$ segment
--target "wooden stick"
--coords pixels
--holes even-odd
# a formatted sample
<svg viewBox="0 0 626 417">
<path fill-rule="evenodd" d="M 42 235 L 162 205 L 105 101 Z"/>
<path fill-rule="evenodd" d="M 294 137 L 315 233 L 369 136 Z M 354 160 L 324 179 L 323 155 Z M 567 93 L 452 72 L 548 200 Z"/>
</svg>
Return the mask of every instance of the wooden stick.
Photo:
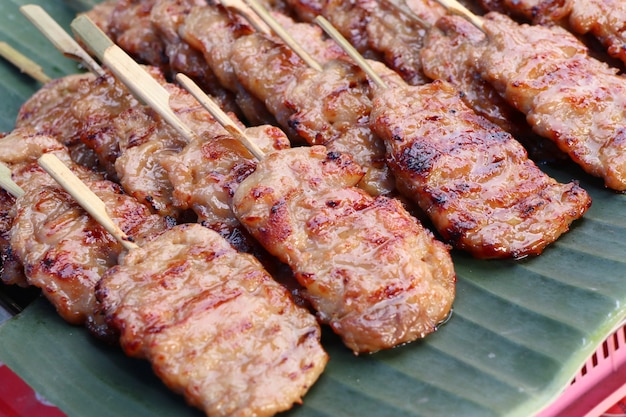
<svg viewBox="0 0 626 417">
<path fill-rule="evenodd" d="M 38 160 L 39 165 L 55 179 L 89 214 L 113 236 L 121 243 L 126 250 L 130 250 L 138 248 L 136 244 L 132 242 L 132 238 L 128 237 L 113 221 L 108 214 L 104 202 L 96 195 L 66 166 L 54 154 L 48 153 L 42 155 Z"/>
<path fill-rule="evenodd" d="M 49 82 L 52 79 L 43 71 L 41 67 L 5 42 L 0 42 L 0 55 L 17 67 L 21 72 L 26 74 L 32 78 L 44 84 Z"/>
<path fill-rule="evenodd" d="M 19 197 L 24 194 L 24 190 L 12 180 L 12 172 L 4 163 L 0 163 L 0 187 L 7 191 L 7 192 L 15 197 Z"/>
<path fill-rule="evenodd" d="M 53 18 L 40 6 L 31 4 L 20 7 L 20 10 L 41 33 L 65 56 L 72 59 L 80 61 L 88 70 L 100 76 L 104 76 L 105 72 L 100 66 Z"/>
<path fill-rule="evenodd" d="M 373 69 L 362 56 L 348 41 L 327 19 L 320 15 L 314 19 L 317 24 L 333 39 L 337 42 L 340 46 L 374 82 L 379 88 L 387 88 L 386 84 L 378 74 Z"/>
<path fill-rule="evenodd" d="M 233 9 L 234 10 L 245 18 L 254 28 L 257 31 L 268 35 L 272 33 L 271 28 L 260 18 L 258 14 L 254 13 L 250 7 L 241 0 L 218 0 L 224 7 Z"/>
<path fill-rule="evenodd" d="M 252 154 L 259 161 L 263 159 L 265 155 L 263 151 L 259 148 L 257 144 L 252 141 L 213 100 L 201 90 L 199 86 L 185 74 L 180 73 L 176 75 L 176 80 L 206 108 L 209 112 L 229 133 L 241 142 Z"/>
<path fill-rule="evenodd" d="M 282 26 L 257 0 L 244 0 L 245 2 L 272 30 L 286 44 L 310 67 L 318 71 L 322 71 L 322 66 L 307 52 L 302 48 L 299 44 Z"/>
<path fill-rule="evenodd" d="M 473 13 L 468 9 L 456 0 L 435 0 L 440 4 L 449 12 L 455 14 L 459 15 L 465 18 L 469 21 L 479 29 L 484 32 L 483 19 Z"/>
<path fill-rule="evenodd" d="M 169 104 L 170 94 L 166 89 L 120 48 L 116 45 L 85 15 L 81 15 L 72 22 L 71 27 L 82 40 L 113 73 L 119 79 L 137 96 L 155 110 L 182 136 L 189 142 L 198 137 L 186 124 L 181 121 L 171 108 Z"/>
</svg>

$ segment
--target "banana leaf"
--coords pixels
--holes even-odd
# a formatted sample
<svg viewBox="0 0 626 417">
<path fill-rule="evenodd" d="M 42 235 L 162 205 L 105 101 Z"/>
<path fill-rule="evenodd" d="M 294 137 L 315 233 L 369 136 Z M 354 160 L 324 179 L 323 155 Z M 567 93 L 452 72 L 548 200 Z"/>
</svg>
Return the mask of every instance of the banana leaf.
<svg viewBox="0 0 626 417">
<path fill-rule="evenodd" d="M 479 261 L 461 253 L 453 252 L 458 279 L 457 297 L 451 319 L 434 334 L 421 341 L 371 355 L 353 356 L 328 329 L 324 329 L 323 342 L 331 357 L 327 370 L 305 398 L 304 403 L 282 415 L 295 417 L 342 416 L 449 417 L 524 417 L 533 415 L 552 402 L 566 388 L 585 361 L 626 316 L 626 196 L 604 189 L 600 181 L 590 178 L 573 166 L 555 167 L 544 166 L 547 172 L 561 181 L 579 180 L 592 196 L 593 204 L 586 216 L 540 256 L 519 261 Z M 62 321 L 44 299 L 39 299 L 0 327 L 0 358 L 38 392 L 70 416 L 200 416 L 200 412 L 186 405 L 182 397 L 169 392 L 153 373 L 147 362 L 125 357 L 118 348 L 103 345 L 90 337 L 84 329 L 71 326 Z M 65 58 L 38 33 L 17 10 L 26 0 L 3 0 L 0 4 L 0 38 L 37 62 L 53 78 L 80 71 L 77 64 Z M 19 107 L 40 85 L 21 74 L 6 62 L 0 60 L 0 131 L 11 131 Z M 67 29 L 76 12 L 96 4 L 97 0 L 38 0 L 29 2 L 40 4 Z"/>
</svg>

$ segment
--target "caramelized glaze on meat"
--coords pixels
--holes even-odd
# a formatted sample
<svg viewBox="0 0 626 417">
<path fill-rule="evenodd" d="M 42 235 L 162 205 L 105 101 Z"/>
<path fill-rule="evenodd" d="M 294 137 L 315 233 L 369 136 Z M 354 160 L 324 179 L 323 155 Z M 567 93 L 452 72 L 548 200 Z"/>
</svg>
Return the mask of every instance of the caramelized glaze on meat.
<svg viewBox="0 0 626 417">
<path fill-rule="evenodd" d="M 459 92 L 461 99 L 478 114 L 486 118 L 514 136 L 519 141 L 523 144 L 533 159 L 538 160 L 563 160 L 568 157 L 552 142 L 545 140 L 532 132 L 531 128 L 525 119 L 525 115 L 506 102 L 491 84 L 482 78 L 475 64 L 480 57 L 479 51 L 473 46 L 485 40 L 485 34 L 462 16 L 443 16 L 428 33 L 424 46 L 420 52 L 425 74 L 435 80 L 443 80 L 452 84 Z"/>
<path fill-rule="evenodd" d="M 335 60 L 325 63 L 321 72 L 304 66 L 286 46 L 263 35 L 251 35 L 237 41 L 237 49 L 231 58 L 237 74 L 243 85 L 265 103 L 283 126 L 294 131 L 310 145 L 323 145 L 332 151 L 348 153 L 367 170 L 359 186 L 374 195 L 389 194 L 393 189 L 393 181 L 384 162 L 384 145 L 369 129 L 369 115 L 371 108 L 369 93 L 370 87 L 365 74 L 357 67 L 343 60 Z"/>
<path fill-rule="evenodd" d="M 488 10 L 506 13 L 522 17 L 536 23 L 548 25 L 559 25 L 566 26 L 574 32 L 580 34 L 585 34 L 589 33 L 596 37 L 605 48 L 608 54 L 626 63 L 626 3 L 621 0 L 480 0 L 481 5 Z"/>
<path fill-rule="evenodd" d="M 97 296 L 109 322 L 121 331 L 121 344 L 128 355 L 149 359 L 157 375 L 174 391 L 184 395 L 189 403 L 204 410 L 209 416 L 271 416 L 297 403 L 322 372 L 328 359 L 320 343 L 320 329 L 314 317 L 293 303 L 287 291 L 274 281 L 252 256 L 238 253 L 214 232 L 197 225 L 184 225 L 175 227 L 158 238 L 127 254 L 120 265 L 108 270 L 98 287 Z"/>
<path fill-rule="evenodd" d="M 436 26 L 429 31 L 424 46 L 420 53 L 425 73 L 433 80 L 444 80 L 454 85 L 456 89 L 460 91 L 462 100 L 478 114 L 497 124 L 503 129 L 513 134 L 527 134 L 524 128 L 528 126 L 525 121 L 523 113 L 516 110 L 505 101 L 490 84 L 483 80 L 478 72 L 474 63 L 479 57 L 479 52 L 472 45 L 481 42 L 485 39 L 485 34 L 467 20 L 459 16 L 446 16 L 438 20 Z"/>
<path fill-rule="evenodd" d="M 234 196 L 234 209 L 238 218 L 267 250 L 292 268 L 298 280 L 305 288 L 304 295 L 317 311 L 319 318 L 341 336 L 345 344 L 356 353 L 372 352 L 415 340 L 432 332 L 449 313 L 454 296 L 455 278 L 451 259 L 446 247 L 406 212 L 397 200 L 382 197 L 374 198 L 355 187 L 363 174 L 361 168 L 345 155 L 329 152 L 322 145 L 273 152 L 257 165 L 256 171 L 241 183 Z"/>
<path fill-rule="evenodd" d="M 15 203 L 15 216 L 10 234 L 11 248 L 16 257 L 23 265 L 28 284 L 40 288 L 64 319 L 73 324 L 87 324 L 96 334 L 107 330 L 98 328 L 100 321 L 95 314 L 95 286 L 103 273 L 117 262 L 117 257 L 122 250 L 121 245 L 94 220 L 47 174 L 34 162 L 13 166 L 14 173 L 25 193 Z M 147 208 L 122 192 L 118 185 L 102 179 L 98 174 L 73 164 L 66 150 L 58 149 L 53 152 L 80 177 L 105 203 L 108 213 L 124 232 L 139 242 L 164 230 L 166 225 L 162 218 L 150 214 Z M 41 155 L 31 154 L 32 159 Z"/>
<path fill-rule="evenodd" d="M 479 258 L 517 258 L 538 254 L 569 228 L 570 223 L 582 216 L 591 204 L 589 195 L 575 183 L 561 184 L 544 174 L 528 157 L 524 148 L 507 133 L 473 112 L 459 99 L 457 91 L 448 83 L 436 81 L 426 86 L 386 89 L 375 101 L 372 116 L 373 129 L 385 138 L 388 154 L 388 162 L 404 195 L 414 199 L 431 220 L 445 240 Z"/>
<path fill-rule="evenodd" d="M 369 58 L 384 60 L 387 65 L 399 73 L 405 81 L 413 85 L 419 85 L 427 82 L 418 53 L 421 48 L 428 29 L 423 23 L 432 24 L 441 16 L 445 15 L 445 9 L 433 0 L 412 0 L 405 3 L 409 11 L 400 9 L 390 1 L 359 0 L 355 1 L 327 0 L 288 0 L 287 2 L 301 19 L 311 22 L 318 15 L 324 15 L 360 53 Z M 423 21 L 416 20 L 415 16 Z"/>
<path fill-rule="evenodd" d="M 619 191 L 626 191 L 626 79 L 617 75 L 615 70 L 589 56 L 584 45 L 562 28 L 524 25 L 517 24 L 507 17 L 496 13 L 490 13 L 485 20 L 484 27 L 487 33 L 488 43 L 480 46 L 482 52 L 477 62 L 481 73 L 509 102 L 526 115 L 535 132 L 552 140 L 588 173 L 603 178 L 606 186 Z"/>
</svg>

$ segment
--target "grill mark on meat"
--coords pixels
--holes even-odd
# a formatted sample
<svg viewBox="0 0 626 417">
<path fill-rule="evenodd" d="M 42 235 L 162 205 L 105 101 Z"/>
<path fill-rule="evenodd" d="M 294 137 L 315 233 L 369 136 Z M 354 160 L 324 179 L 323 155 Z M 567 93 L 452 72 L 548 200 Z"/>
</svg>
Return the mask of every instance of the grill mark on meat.
<svg viewBox="0 0 626 417">
<path fill-rule="evenodd" d="M 438 315 L 448 308 L 454 295 L 454 274 L 447 250 L 409 216 L 398 201 L 382 197 L 373 198 L 355 187 L 362 175 L 361 168 L 344 155 L 327 151 L 325 147 L 316 146 L 308 148 L 297 148 L 269 154 L 258 164 L 255 172 L 242 183 L 235 194 L 234 207 L 236 215 L 254 236 L 261 241 L 268 251 L 290 266 L 298 280 L 306 289 L 302 294 L 316 310 L 319 318 L 341 336 L 345 344 L 355 352 L 368 352 L 391 347 L 423 336 L 434 330 Z"/>
</svg>

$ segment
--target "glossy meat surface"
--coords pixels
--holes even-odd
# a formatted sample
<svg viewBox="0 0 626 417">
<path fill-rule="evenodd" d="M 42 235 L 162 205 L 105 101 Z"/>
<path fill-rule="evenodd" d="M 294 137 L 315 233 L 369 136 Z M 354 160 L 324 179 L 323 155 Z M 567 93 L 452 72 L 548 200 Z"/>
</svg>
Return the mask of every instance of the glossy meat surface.
<svg viewBox="0 0 626 417">
<path fill-rule="evenodd" d="M 320 330 L 315 318 L 305 310 L 295 305 L 286 290 L 274 281 L 252 256 L 238 253 L 214 232 L 197 225 L 182 225 L 174 228 L 139 249 L 128 252 L 120 265 L 108 270 L 98 288 L 98 298 L 109 322 L 121 331 L 121 345 L 127 354 L 148 359 L 159 377 L 174 391 L 184 395 L 189 403 L 200 408 L 210 416 L 271 416 L 297 403 L 322 372 L 328 359 L 319 342 Z"/>
<path fill-rule="evenodd" d="M 371 108 L 369 80 L 358 67 L 342 60 L 333 60 L 324 64 L 321 71 L 303 66 L 286 46 L 261 35 L 252 35 L 237 41 L 238 48 L 231 58 L 237 74 L 243 85 L 265 103 L 283 127 L 289 128 L 311 145 L 323 145 L 332 151 L 348 153 L 367 170 L 359 185 L 373 195 L 389 194 L 395 188 L 384 161 L 384 148 L 382 143 L 369 129 L 369 115 Z"/>
<path fill-rule="evenodd" d="M 454 296 L 455 276 L 449 251 L 403 209 L 397 200 L 380 197 L 375 199 L 355 187 L 363 174 L 359 166 L 353 163 L 349 157 L 328 151 L 322 145 L 273 152 L 258 164 L 256 171 L 241 184 L 234 196 L 234 209 L 238 218 L 267 250 L 292 268 L 298 280 L 305 288 L 303 295 L 318 312 L 319 318 L 341 336 L 345 344 L 356 353 L 377 351 L 420 338 L 436 330 L 437 326 L 449 313 Z"/>
<path fill-rule="evenodd" d="M 292 7 L 300 18 L 306 21 L 312 21 L 318 15 L 322 15 L 331 22 L 354 47 L 367 57 L 384 60 L 387 65 L 396 71 L 410 84 L 417 85 L 427 82 L 418 54 L 423 42 L 427 29 L 421 22 L 412 17 L 413 13 L 429 24 L 433 24 L 437 18 L 445 13 L 444 9 L 435 2 L 428 0 L 412 0 L 407 6 L 408 10 L 401 10 L 389 1 L 360 0 L 356 1 L 326 0 L 287 0 L 288 4 Z"/>
<path fill-rule="evenodd" d="M 489 13 L 484 25 L 489 43 L 481 46 L 481 54 L 478 63 L 480 72 L 511 104 L 524 113 L 535 132 L 552 140 L 588 173 L 603 178 L 606 186 L 619 191 L 626 191 L 626 78 L 616 75 L 616 70 L 588 56 L 587 49 L 575 37 L 559 27 L 519 25 L 503 14 Z"/>
<path fill-rule="evenodd" d="M 534 23 L 549 25 L 559 25 L 566 26 L 575 33 L 582 34 L 590 34 L 596 37 L 605 48 L 608 54 L 620 60 L 626 64 L 626 2 L 619 0 L 480 0 L 481 5 L 488 10 L 503 12 L 522 17 Z"/>
<path fill-rule="evenodd" d="M 497 124 L 503 129 L 514 134 L 525 134 L 524 129 L 527 125 L 524 119 L 524 115 L 509 105 L 488 82 L 482 79 L 474 63 L 479 57 L 479 53 L 473 45 L 484 41 L 486 35 L 463 17 L 457 16 L 446 16 L 437 21 L 437 25 L 428 32 L 424 48 L 419 52 L 426 75 L 434 80 L 444 80 L 455 86 L 464 102 L 478 114 Z"/>
<path fill-rule="evenodd" d="M 24 195 L 18 198 L 15 205 L 15 217 L 10 234 L 11 249 L 22 263 L 29 284 L 40 288 L 64 319 L 73 324 L 87 324 L 95 331 L 99 318 L 95 316 L 95 286 L 105 271 L 116 263 L 118 255 L 122 252 L 122 246 L 93 219 L 46 173 L 34 163 L 22 167 L 21 172 L 28 170 L 28 180 L 20 184 L 25 191 Z M 63 157 L 61 151 L 56 151 L 63 161 L 103 200 L 112 219 L 128 235 L 136 239 L 139 243 L 160 233 L 166 226 L 162 218 L 151 214 L 147 208 L 123 193 L 117 185 L 84 168 L 72 164 L 68 156 Z"/>
<path fill-rule="evenodd" d="M 452 86 L 442 81 L 436 81 L 426 86 L 387 89 L 375 100 L 372 121 L 374 130 L 384 137 L 388 153 L 388 162 L 404 195 L 416 201 L 446 241 L 478 258 L 518 258 L 538 254 L 567 230 L 572 222 L 582 216 L 591 204 L 589 195 L 575 183 L 561 184 L 545 174 L 529 159 L 523 147 L 508 134 L 471 111 L 460 99 Z"/>
</svg>

